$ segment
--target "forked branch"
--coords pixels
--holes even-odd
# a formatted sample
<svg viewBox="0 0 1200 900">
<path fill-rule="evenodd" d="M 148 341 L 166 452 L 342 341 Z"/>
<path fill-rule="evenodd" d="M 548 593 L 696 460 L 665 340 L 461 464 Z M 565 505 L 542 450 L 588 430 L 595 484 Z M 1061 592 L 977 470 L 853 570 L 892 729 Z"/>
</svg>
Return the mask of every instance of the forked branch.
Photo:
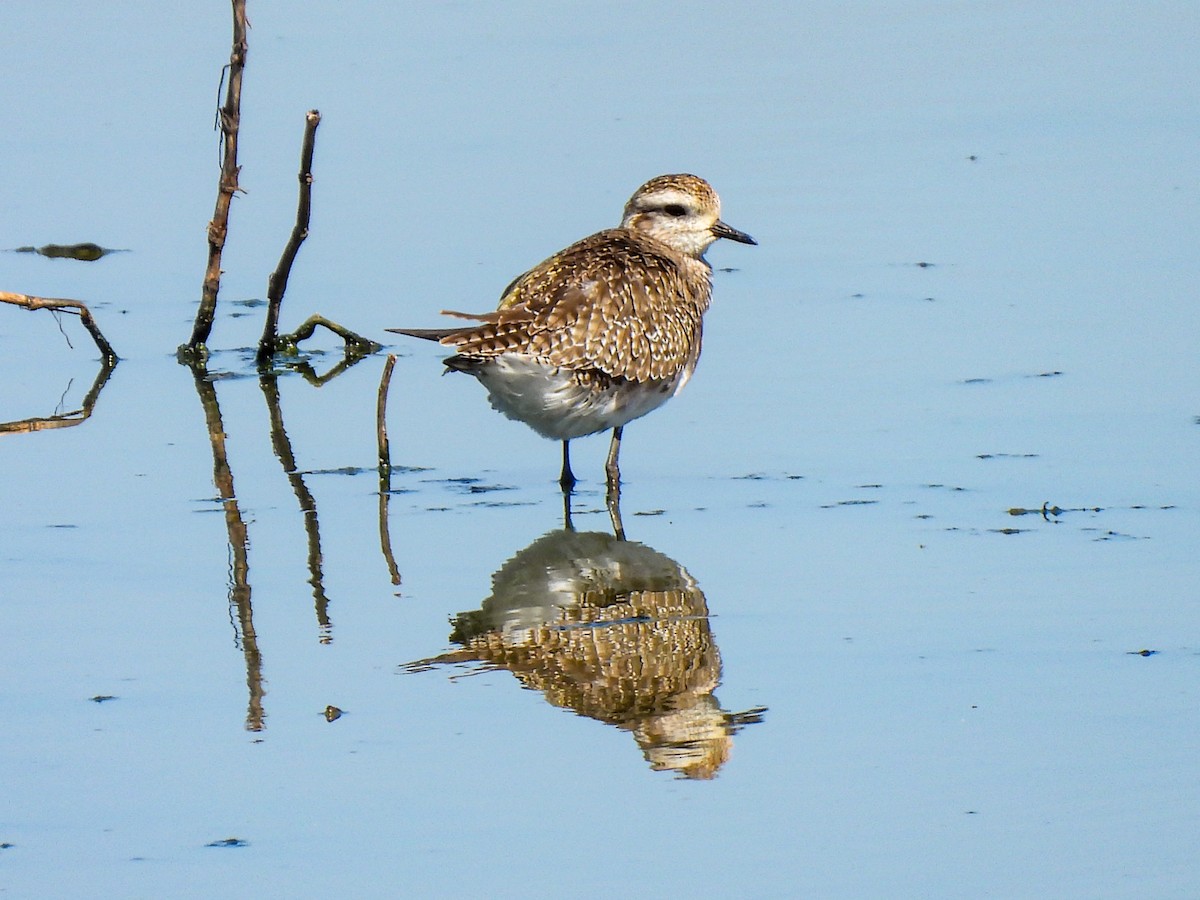
<svg viewBox="0 0 1200 900">
<path fill-rule="evenodd" d="M 92 337 L 101 353 L 102 360 L 108 365 L 115 365 L 119 359 L 99 328 L 86 304 L 76 300 L 60 298 L 47 298 L 9 292 L 0 291 L 0 302 L 10 303 L 28 310 L 50 309 L 79 316 L 82 324 Z"/>
</svg>

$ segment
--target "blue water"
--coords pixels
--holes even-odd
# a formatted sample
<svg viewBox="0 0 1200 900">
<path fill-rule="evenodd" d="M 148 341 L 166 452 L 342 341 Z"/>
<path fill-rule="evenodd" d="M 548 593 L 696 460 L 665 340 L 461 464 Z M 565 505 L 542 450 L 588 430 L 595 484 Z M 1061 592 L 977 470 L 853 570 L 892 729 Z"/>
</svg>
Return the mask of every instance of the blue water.
<svg viewBox="0 0 1200 900">
<path fill-rule="evenodd" d="M 122 359 L 82 424 L 0 437 L 1 772 L 0 891 L 11 897 L 597 895 L 999 897 L 1195 897 L 1200 885 L 1196 860 L 1200 540 L 1197 268 L 1197 12 L 1192 6 L 919 4 L 397 8 L 387 3 L 292 7 L 252 3 L 236 198 L 210 362 L 237 504 L 221 504 L 202 396 L 174 349 L 188 338 L 199 295 L 220 157 L 212 118 L 231 29 L 226 5 L 8 6 L 2 12 L 9 103 L 1 248 L 86 241 L 125 251 L 90 263 L 0 252 L 0 290 L 85 300 Z M 715 290 L 699 372 L 678 399 L 627 429 L 622 453 L 624 545 L 588 557 L 563 540 L 557 447 L 493 412 L 472 379 L 440 376 L 440 347 L 397 342 L 387 424 L 395 466 L 384 524 L 399 583 L 381 544 L 374 411 L 384 357 L 373 355 L 318 389 L 294 374 L 280 377 L 278 411 L 301 477 L 289 479 L 274 449 L 267 396 L 252 369 L 266 285 L 292 226 L 304 112 L 320 108 L 311 233 L 296 262 L 282 313 L 285 329 L 317 311 L 381 342 L 388 326 L 437 326 L 442 307 L 486 311 L 513 276 L 578 237 L 615 223 L 630 192 L 656 173 L 693 170 L 721 191 L 724 220 L 755 235 L 761 246 L 714 245 Z M 78 410 L 100 367 L 77 320 L 0 305 L 0 422 Z M 605 438 L 576 441 L 575 530 L 612 535 L 601 488 Z M 321 336 L 313 367 L 325 373 L 341 359 L 337 340 Z M 248 536 L 244 586 L 229 526 L 239 516 Z M 688 678 L 676 694 L 649 677 L 655 665 Z M 633 584 L 642 594 L 628 608 L 595 599 Z M 707 752 L 704 771 L 660 764 Z"/>
</svg>

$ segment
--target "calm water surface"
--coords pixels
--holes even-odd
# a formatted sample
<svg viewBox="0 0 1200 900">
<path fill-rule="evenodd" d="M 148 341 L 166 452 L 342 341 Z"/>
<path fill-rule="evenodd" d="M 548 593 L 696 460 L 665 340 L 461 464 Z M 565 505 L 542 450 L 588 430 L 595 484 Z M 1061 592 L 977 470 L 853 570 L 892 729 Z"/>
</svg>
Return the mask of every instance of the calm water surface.
<svg viewBox="0 0 1200 900">
<path fill-rule="evenodd" d="M 385 3 L 299 10 L 252 2 L 241 163 L 208 378 L 175 363 L 198 300 L 219 158 L 211 119 L 231 29 L 225 4 L 5 7 L 0 26 L 10 38 L 2 248 L 88 241 L 124 251 L 93 262 L 0 253 L 0 290 L 85 299 L 123 360 L 106 380 L 77 320 L 0 306 L 0 422 L 75 416 L 76 425 L 0 433 L 0 608 L 3 612 L 0 893 L 15 897 L 593 895 L 1008 897 L 1196 897 L 1200 673 L 1197 310 L 1197 12 L 1190 4 L 983 7 L 965 4 L 664 6 L 401 10 Z M 304 111 L 320 108 L 312 231 L 292 273 L 283 326 L 318 311 L 378 340 L 387 326 L 435 326 L 439 308 L 486 310 L 511 277 L 572 240 L 615 222 L 631 190 L 659 172 L 695 170 L 722 192 L 724 219 L 758 237 L 760 247 L 714 246 L 715 298 L 698 375 L 678 399 L 625 432 L 622 541 L 603 507 L 603 438 L 576 442 L 580 486 L 565 526 L 554 445 L 493 413 L 470 378 L 441 378 L 439 347 L 398 343 L 388 421 L 395 472 L 380 485 L 373 414 L 384 356 L 369 357 L 319 386 L 290 370 L 260 381 L 252 365 L 266 282 L 291 227 Z M 342 360 L 336 341 L 321 338 L 308 362 L 322 376 Z"/>
</svg>

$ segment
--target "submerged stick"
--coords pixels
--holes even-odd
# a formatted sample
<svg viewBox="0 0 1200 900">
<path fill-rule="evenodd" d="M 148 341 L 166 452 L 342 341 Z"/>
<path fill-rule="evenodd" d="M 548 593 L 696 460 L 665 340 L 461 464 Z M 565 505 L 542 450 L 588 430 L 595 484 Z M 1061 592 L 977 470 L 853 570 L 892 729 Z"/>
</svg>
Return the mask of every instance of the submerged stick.
<svg viewBox="0 0 1200 900">
<path fill-rule="evenodd" d="M 222 254 L 228 231 L 228 218 L 232 198 L 239 189 L 237 154 L 242 76 L 248 50 L 245 0 L 232 0 L 233 22 L 233 38 L 229 67 L 229 79 L 225 101 L 218 114 L 224 153 L 214 214 L 207 231 L 209 249 L 206 273 L 202 289 L 202 297 L 190 340 L 181 350 L 192 356 L 205 355 L 205 346 L 212 329 L 220 283 Z"/>
<path fill-rule="evenodd" d="M 286 290 L 291 268 L 300 247 L 308 234 L 311 209 L 312 164 L 315 144 L 315 133 L 321 119 L 320 112 L 314 109 L 307 112 L 299 175 L 299 192 L 296 221 L 277 267 L 268 280 L 268 309 L 263 333 L 258 346 L 256 362 L 260 369 L 268 365 L 277 348 L 277 333 L 280 307 Z"/>
<path fill-rule="evenodd" d="M 61 298 L 46 298 L 16 293 L 0 291 L 0 302 L 10 303 L 29 310 L 48 309 L 56 310 L 78 315 L 82 323 L 92 337 L 101 353 L 102 359 L 107 365 L 114 365 L 120 360 L 100 330 L 87 306 L 80 301 Z"/>
</svg>

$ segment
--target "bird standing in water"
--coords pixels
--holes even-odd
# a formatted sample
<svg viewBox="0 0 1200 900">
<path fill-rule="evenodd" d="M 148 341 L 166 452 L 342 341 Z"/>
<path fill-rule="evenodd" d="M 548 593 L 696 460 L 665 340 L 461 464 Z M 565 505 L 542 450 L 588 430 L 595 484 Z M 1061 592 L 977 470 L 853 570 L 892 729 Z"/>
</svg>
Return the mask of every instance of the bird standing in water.
<svg viewBox="0 0 1200 900">
<path fill-rule="evenodd" d="M 711 301 L 711 269 L 703 254 L 719 238 L 756 245 L 754 238 L 720 221 L 720 197 L 705 180 L 691 174 L 657 176 L 640 187 L 626 204 L 621 224 L 574 243 L 514 280 L 505 290 L 496 311 L 477 315 L 444 310 L 443 314 L 473 321 L 469 326 L 441 329 L 387 329 L 397 333 L 437 341 L 457 352 L 444 361 L 447 369 L 472 374 L 486 387 L 492 407 L 562 445 L 561 488 L 568 494 L 576 482 L 569 460 L 569 440 L 610 429 L 613 433 L 605 470 L 610 500 L 619 493 L 619 454 L 623 425 L 661 406 L 684 386 L 695 369 L 701 350 L 702 318 Z"/>
</svg>

